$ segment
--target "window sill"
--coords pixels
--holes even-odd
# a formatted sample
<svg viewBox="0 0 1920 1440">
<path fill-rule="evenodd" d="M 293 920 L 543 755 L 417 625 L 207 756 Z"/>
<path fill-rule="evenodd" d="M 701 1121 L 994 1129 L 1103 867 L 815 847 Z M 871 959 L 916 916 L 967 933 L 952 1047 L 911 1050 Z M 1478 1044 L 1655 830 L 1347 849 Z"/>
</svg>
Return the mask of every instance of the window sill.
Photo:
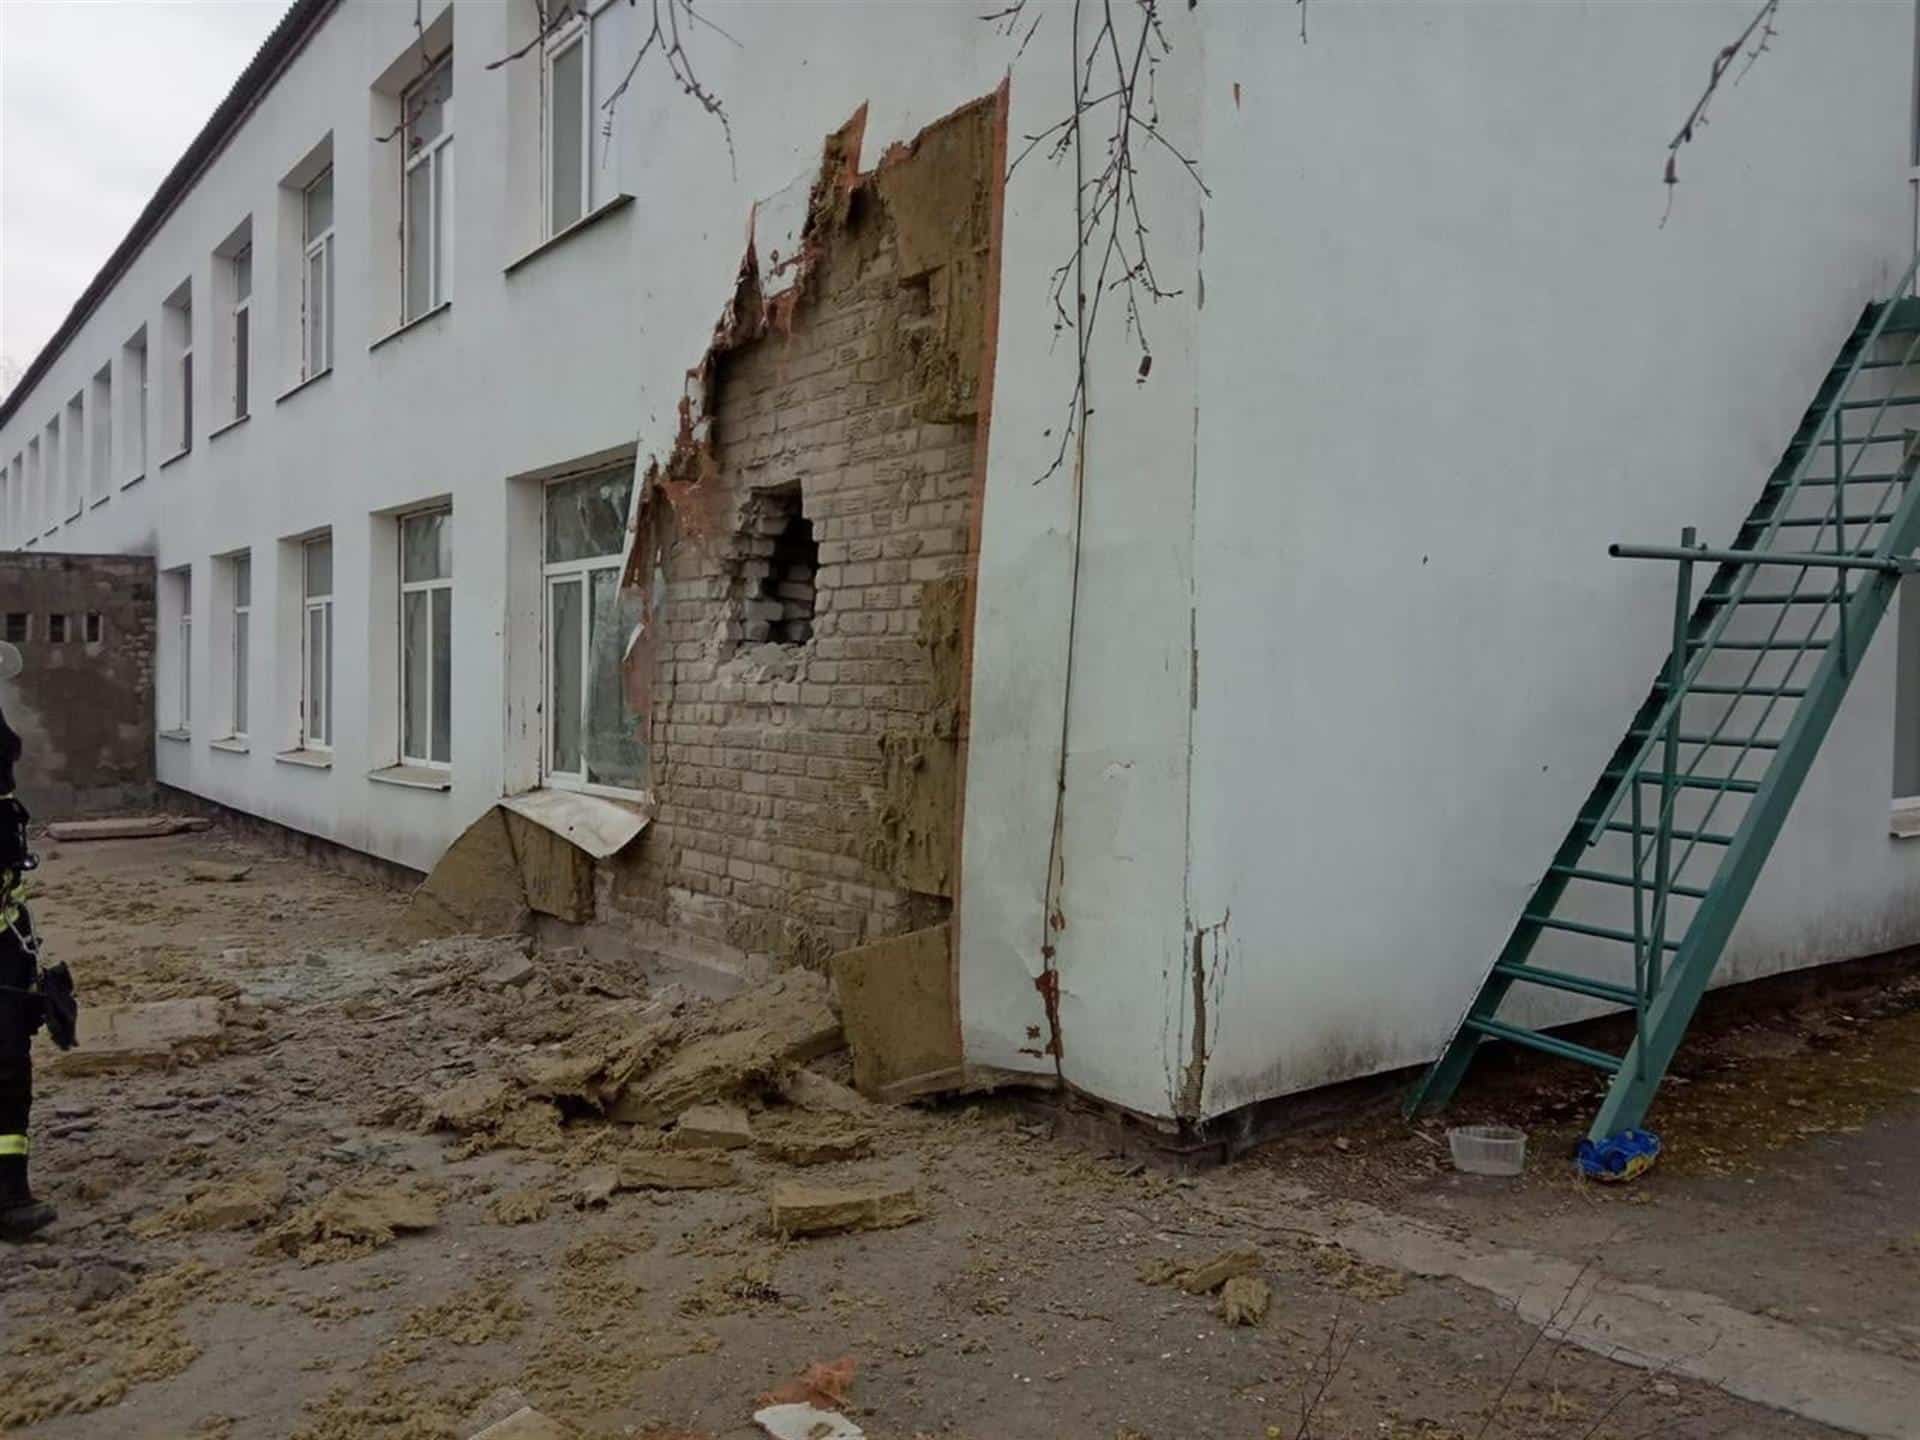
<svg viewBox="0 0 1920 1440">
<path fill-rule="evenodd" d="M 90 509 L 97 509 L 106 504 L 111 498 L 111 493 L 92 499 L 89 506 Z"/>
<path fill-rule="evenodd" d="M 301 392 L 325 379 L 333 373 L 333 368 L 330 364 L 328 367 L 299 381 L 276 397 L 276 404 L 284 403 Z"/>
<path fill-rule="evenodd" d="M 174 453 L 160 462 L 159 469 L 163 470 L 173 465 L 190 454 L 192 446 L 188 446 Z"/>
<path fill-rule="evenodd" d="M 634 195 L 622 193 L 612 198 L 506 265 L 502 273 L 510 276 L 520 269 L 576 235 L 632 204 Z"/>
<path fill-rule="evenodd" d="M 228 753 L 244 755 L 250 753 L 250 742 L 244 737 L 235 737 L 231 736 L 209 742 L 209 748 Z"/>
<path fill-rule="evenodd" d="M 124 490 L 129 489 L 145 480 L 146 474 L 144 470 L 122 481 L 120 488 Z"/>
<path fill-rule="evenodd" d="M 402 764 L 368 772 L 367 777 L 370 781 L 407 788 L 445 792 L 451 789 L 451 771 L 413 764 Z"/>
<path fill-rule="evenodd" d="M 186 743 L 191 741 L 191 731 L 187 729 L 177 729 L 166 729 L 158 732 L 158 738 L 179 743 Z"/>
<path fill-rule="evenodd" d="M 368 347 L 370 354 L 402 336 L 426 324 L 451 309 L 451 299 L 444 301 L 411 320 L 371 342 Z"/>
<path fill-rule="evenodd" d="M 1904 840 L 1920 838 L 1920 797 L 1895 799 L 1891 804 L 1889 822 L 1889 834 L 1891 838 Z"/>
<path fill-rule="evenodd" d="M 208 438 L 210 442 L 245 424 L 251 414 L 243 414 L 223 424 L 209 433 Z"/>
<path fill-rule="evenodd" d="M 332 752 L 303 748 L 289 751 L 277 752 L 274 758 L 279 763 L 317 770 L 331 770 L 333 765 Z"/>
</svg>

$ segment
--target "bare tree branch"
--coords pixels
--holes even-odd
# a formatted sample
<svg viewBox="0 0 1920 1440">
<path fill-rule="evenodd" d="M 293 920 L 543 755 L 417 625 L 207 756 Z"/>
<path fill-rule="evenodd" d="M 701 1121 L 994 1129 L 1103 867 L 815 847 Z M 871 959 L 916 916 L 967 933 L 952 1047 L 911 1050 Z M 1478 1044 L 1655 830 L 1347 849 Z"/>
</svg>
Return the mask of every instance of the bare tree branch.
<svg viewBox="0 0 1920 1440">
<path fill-rule="evenodd" d="M 734 173 L 737 179 L 737 159 L 729 117 L 720 98 L 699 79 L 681 33 L 680 20 L 683 14 L 689 22 L 705 25 L 735 44 L 739 43 L 718 26 L 696 12 L 693 0 L 650 0 L 652 25 L 623 78 L 600 105 L 606 114 L 602 124 L 603 138 L 611 138 L 615 110 L 648 54 L 658 49 L 670 74 L 679 87 L 720 123 Z"/>
<path fill-rule="evenodd" d="M 1683 124 L 1669 143 L 1664 173 L 1668 201 L 1660 223 L 1663 227 L 1671 213 L 1674 188 L 1678 183 L 1677 157 L 1681 147 L 1693 141 L 1708 121 L 1708 109 L 1730 66 L 1745 51 L 1748 61 L 1734 81 L 1738 84 L 1762 54 L 1770 49 L 1770 42 L 1778 33 L 1772 23 L 1778 12 L 1780 0 L 1762 0 L 1760 8 L 1735 40 L 1717 52 L 1711 66 L 1709 80 Z"/>
</svg>

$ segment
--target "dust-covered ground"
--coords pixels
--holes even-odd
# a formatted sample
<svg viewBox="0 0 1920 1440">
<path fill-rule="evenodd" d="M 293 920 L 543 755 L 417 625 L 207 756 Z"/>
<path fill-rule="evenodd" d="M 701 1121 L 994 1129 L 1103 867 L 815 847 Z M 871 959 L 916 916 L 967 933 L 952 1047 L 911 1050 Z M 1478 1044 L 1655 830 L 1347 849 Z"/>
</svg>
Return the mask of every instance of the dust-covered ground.
<svg viewBox="0 0 1920 1440">
<path fill-rule="evenodd" d="M 1622 1278 L 1707 1292 L 1831 1342 L 1920 1367 L 1920 1028 L 1911 994 L 1824 1015 L 1760 1020 L 1713 1045 L 1663 1117 L 1670 1159 L 1626 1194 L 1587 1189 L 1568 1178 L 1563 1148 L 1585 1099 L 1576 1082 L 1495 1077 L 1467 1102 L 1534 1127 L 1533 1165 L 1522 1182 L 1470 1181 L 1445 1167 L 1438 1130 L 1367 1117 L 1264 1148 L 1223 1169 L 1187 1177 L 1056 1138 L 1041 1112 L 1005 1101 L 863 1112 L 834 1086 L 810 1086 L 711 1003 L 564 949 L 524 956 L 513 943 L 393 941 L 402 896 L 215 834 L 49 847 L 34 906 L 52 954 L 71 962 L 88 1005 L 216 996 L 221 1030 L 125 1068 L 44 1075 L 34 1121 L 35 1176 L 63 1217 L 41 1241 L 0 1251 L 0 1434 L 50 1437 L 394 1437 L 461 1440 L 524 1402 L 585 1436 L 748 1437 L 765 1394 L 835 1402 L 868 1437 L 1133 1437 L 1817 1436 L 1841 1432 L 1728 1394 L 1698 1364 L 1631 1367 L 1570 1343 L 1487 1290 L 1368 1262 L 1327 1237 L 1362 1200 L 1446 1232 L 1568 1257 Z M 783 1238 L 771 1229 L 770 1196 L 791 1184 L 892 1189 L 882 1229 Z M 752 1144 L 722 1151 L 672 1148 L 658 1106 L 712 1087 L 728 1065 L 751 1114 Z M 1193 1266 L 1222 1255 L 1268 1287 L 1270 1308 L 1235 1325 Z M 824 1054 L 812 1072 L 844 1080 L 844 1055 Z M 195 868 L 247 867 L 241 879 L 194 879 Z M 1257 1309 L 1258 1283 L 1229 1292 Z"/>
</svg>

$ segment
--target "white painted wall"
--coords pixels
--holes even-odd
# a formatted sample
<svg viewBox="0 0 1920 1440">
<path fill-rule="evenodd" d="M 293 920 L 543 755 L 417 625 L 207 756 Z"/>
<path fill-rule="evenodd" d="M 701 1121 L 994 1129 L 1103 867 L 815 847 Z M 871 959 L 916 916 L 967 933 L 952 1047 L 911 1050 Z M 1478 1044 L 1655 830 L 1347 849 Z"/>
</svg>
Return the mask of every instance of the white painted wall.
<svg viewBox="0 0 1920 1440">
<path fill-rule="evenodd" d="M 1730 540 L 1865 302 L 1885 292 L 1911 254 L 1910 148 L 1915 11 L 1902 4 L 1790 8 L 1779 38 L 1685 154 L 1672 219 L 1661 229 L 1663 148 L 1702 85 L 1708 58 L 1750 18 L 1752 6 L 1462 4 L 1315 7 L 1309 47 L 1260 6 L 1214 6 L 1207 29 L 1206 168 L 1219 196 L 1210 210 L 1200 354 L 1200 476 L 1195 531 L 1200 692 L 1195 727 L 1193 921 L 1227 924 L 1205 1111 L 1430 1057 L 1443 1043 L 1644 692 L 1669 642 L 1672 569 L 1608 559 L 1610 540 L 1673 543 L 1690 522 L 1713 544 Z M 1920 850 L 1887 839 L 1894 704 L 1890 623 L 1862 671 L 1736 936 L 1723 979 L 1920 941 Z"/>
</svg>

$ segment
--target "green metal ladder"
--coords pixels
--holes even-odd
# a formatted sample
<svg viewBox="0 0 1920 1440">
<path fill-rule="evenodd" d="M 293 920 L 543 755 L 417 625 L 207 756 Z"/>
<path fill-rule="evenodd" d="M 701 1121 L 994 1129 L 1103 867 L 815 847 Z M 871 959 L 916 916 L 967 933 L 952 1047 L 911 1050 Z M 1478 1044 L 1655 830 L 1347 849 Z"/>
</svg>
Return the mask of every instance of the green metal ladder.
<svg viewBox="0 0 1920 1440">
<path fill-rule="evenodd" d="M 1507 1042 L 1592 1066 L 1613 1077 L 1588 1134 L 1596 1140 L 1640 1126 L 1869 643 L 1920 543 L 1920 485 L 1909 484 L 1920 464 L 1920 394 L 1894 393 L 1920 355 L 1920 300 L 1910 299 L 1918 256 L 1888 301 L 1867 307 L 1729 549 L 1702 549 L 1689 528 L 1678 547 L 1612 546 L 1613 556 L 1677 564 L 1672 650 L 1454 1033 L 1408 1102 L 1409 1115 L 1447 1103 L 1483 1042 Z M 1633 1011 L 1636 1038 L 1617 1056 L 1499 1015 L 1516 985 L 1569 993 Z M 1696 565 L 1715 567 L 1698 599 L 1691 594 Z"/>
</svg>

